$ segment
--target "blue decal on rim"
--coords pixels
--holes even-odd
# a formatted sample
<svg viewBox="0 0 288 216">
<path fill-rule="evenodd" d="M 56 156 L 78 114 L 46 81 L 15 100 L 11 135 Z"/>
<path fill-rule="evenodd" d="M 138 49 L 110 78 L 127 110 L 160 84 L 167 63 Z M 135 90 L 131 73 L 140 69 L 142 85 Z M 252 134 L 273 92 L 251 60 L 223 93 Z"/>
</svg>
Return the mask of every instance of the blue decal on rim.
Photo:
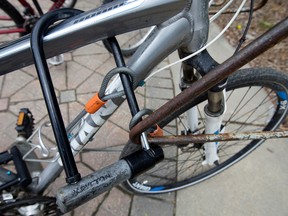
<svg viewBox="0 0 288 216">
<path fill-rule="evenodd" d="M 151 191 L 159 191 L 165 189 L 165 187 L 163 186 L 160 186 L 156 187 L 151 188 L 150 192 Z"/>
<path fill-rule="evenodd" d="M 220 131 L 218 130 L 214 132 L 215 135 L 219 135 Z M 216 146 L 218 146 L 219 142 L 217 142 L 219 141 L 215 142 Z"/>
<path fill-rule="evenodd" d="M 287 95 L 285 91 L 277 91 L 277 93 L 278 97 L 282 99 L 283 100 L 287 100 L 288 99 Z"/>
</svg>

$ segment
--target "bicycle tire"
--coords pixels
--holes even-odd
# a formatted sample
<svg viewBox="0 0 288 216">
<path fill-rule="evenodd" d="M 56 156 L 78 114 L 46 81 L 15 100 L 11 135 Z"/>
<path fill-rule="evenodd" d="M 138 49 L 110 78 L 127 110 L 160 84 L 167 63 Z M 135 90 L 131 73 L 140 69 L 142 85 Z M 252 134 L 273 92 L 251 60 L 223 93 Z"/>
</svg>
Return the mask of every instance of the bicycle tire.
<svg viewBox="0 0 288 216">
<path fill-rule="evenodd" d="M 3 29 L 7 29 L 12 27 L 23 28 L 25 20 L 19 12 L 12 4 L 5 0 L 1 0 L 3 1 L 0 1 L 0 8 L 3 12 L 5 16 L 6 15 L 11 18 L 11 23 L 10 21 L 8 25 L 5 25 L 1 24 L 0 28 Z M 17 35 L 22 36 L 26 34 L 26 33 L 21 32 Z M 0 41 L 2 42 L 2 38 Z"/>
<path fill-rule="evenodd" d="M 181 145 L 177 146 L 166 146 L 163 148 L 165 153 L 165 159 L 154 168 L 123 184 L 126 189 L 138 193 L 154 194 L 175 191 L 201 182 L 223 171 L 242 159 L 258 147 L 264 140 L 254 140 L 252 141 L 242 141 L 243 146 L 239 147 L 240 141 L 226 142 L 219 143 L 218 152 L 220 159 L 219 164 L 205 167 L 200 164 L 203 162 L 203 145 L 198 145 L 190 144 L 186 146 Z M 232 132 L 226 129 L 233 127 L 245 119 L 245 127 L 241 124 L 237 129 L 233 129 L 233 133 L 239 131 L 244 132 L 246 126 L 248 131 L 253 131 L 263 124 L 263 130 L 275 130 L 282 122 L 287 112 L 288 86 L 288 76 L 272 69 L 264 68 L 252 68 L 250 69 L 244 69 L 237 72 L 228 79 L 227 90 L 227 98 L 228 104 L 226 114 L 229 114 L 229 100 L 232 100 L 231 95 L 238 91 L 238 98 L 240 102 L 236 109 L 232 110 L 232 117 L 225 122 L 225 132 Z M 168 117 L 158 124 L 163 127 L 179 116 L 192 106 L 201 104 L 208 96 L 205 94 L 196 99 L 193 103 Z M 139 145 L 128 143 L 123 150 L 121 156 L 127 155 L 139 149 Z M 240 108 L 243 109 L 245 116 L 241 116 Z M 183 168 L 185 166 L 189 167 L 189 172 Z M 248 106 L 252 106 L 251 110 L 247 110 Z M 228 155 L 227 159 L 223 160 L 226 154 Z M 259 116 L 255 117 L 257 112 L 259 112 Z M 270 121 L 266 123 L 267 119 L 268 116 Z M 260 123 L 255 122 L 256 118 Z M 202 169 L 204 170 L 196 170 L 196 168 Z M 235 148 L 235 152 L 231 151 Z M 260 111 L 259 106 L 262 106 Z"/>
</svg>

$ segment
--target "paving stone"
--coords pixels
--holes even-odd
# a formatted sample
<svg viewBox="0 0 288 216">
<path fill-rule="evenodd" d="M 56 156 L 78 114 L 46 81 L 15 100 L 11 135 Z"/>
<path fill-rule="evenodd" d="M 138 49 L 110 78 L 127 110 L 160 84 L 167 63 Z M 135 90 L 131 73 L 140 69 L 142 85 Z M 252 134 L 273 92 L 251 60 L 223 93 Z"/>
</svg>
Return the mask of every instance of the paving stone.
<svg viewBox="0 0 288 216">
<path fill-rule="evenodd" d="M 174 209 L 174 205 L 173 203 L 165 202 L 155 199 L 151 199 L 147 197 L 143 196 L 134 196 L 133 201 L 133 203 L 131 211 L 131 216 L 151 216 L 158 215 L 173 216 Z"/>
<path fill-rule="evenodd" d="M 173 91 L 172 91 L 169 89 L 158 88 L 152 87 L 148 87 L 150 88 L 146 88 L 146 97 L 150 98 L 165 99 L 170 99 L 174 96 Z"/>
<path fill-rule="evenodd" d="M 36 78 L 38 78 L 37 72 L 36 71 L 34 63 L 33 65 L 27 66 L 21 69 L 20 71 L 23 71 L 32 76 Z"/>
<path fill-rule="evenodd" d="M 110 57 L 105 63 L 100 65 L 95 71 L 98 73 L 102 74 L 104 76 L 111 70 L 116 67 L 115 64 L 115 63 L 114 59 L 110 56 Z"/>
<path fill-rule="evenodd" d="M 90 44 L 86 46 L 80 48 L 72 52 L 72 54 L 75 58 L 75 56 L 79 56 L 83 55 L 84 56 L 96 54 L 106 54 L 104 53 L 108 54 L 108 51 L 103 47 L 104 46 L 100 44 L 103 42 L 99 42 L 91 44 Z"/>
<path fill-rule="evenodd" d="M 66 71 L 66 62 L 63 63 L 57 66 L 54 66 L 50 67 L 50 74 L 53 82 L 54 88 L 55 88 L 60 91 L 62 90 L 66 90 L 67 88 Z"/>
<path fill-rule="evenodd" d="M 145 87 L 137 87 L 136 91 L 135 92 L 143 96 L 144 98 L 145 94 Z"/>
<path fill-rule="evenodd" d="M 148 195 L 147 197 L 152 199 L 156 199 L 163 200 L 166 202 L 174 204 L 175 202 L 176 193 L 174 192 L 168 192 L 170 193 L 166 193 L 154 195 Z"/>
<path fill-rule="evenodd" d="M 67 62 L 67 71 L 68 71 L 67 75 L 68 89 L 71 89 L 76 88 L 89 77 L 92 73 L 92 71 L 75 62 Z"/>
<path fill-rule="evenodd" d="M 87 79 L 80 84 L 76 90 L 77 94 L 86 93 L 98 92 L 102 83 L 103 77 L 99 74 L 94 72 L 91 76 L 87 77 Z"/>
<path fill-rule="evenodd" d="M 64 91 L 61 91 L 60 94 L 60 103 L 74 102 L 76 99 L 76 95 L 75 90 L 68 90 Z"/>
<path fill-rule="evenodd" d="M 77 62 L 82 65 L 92 70 L 93 71 L 99 67 L 101 65 L 107 61 L 110 57 L 110 55 L 108 54 L 93 54 L 95 55 L 90 55 L 90 56 L 88 59 L 87 56 L 74 56 L 73 58 L 75 62 Z"/>
<path fill-rule="evenodd" d="M 148 88 L 149 87 L 153 87 L 169 89 L 173 89 L 173 84 L 171 79 L 165 79 L 157 77 L 153 78 L 155 77 L 152 78 L 147 81 L 145 86 Z"/>
<path fill-rule="evenodd" d="M 169 101 L 166 99 L 167 100 L 155 98 L 150 98 L 146 97 L 145 101 L 146 105 L 145 106 L 150 109 L 155 110 L 157 109 Z"/>
<path fill-rule="evenodd" d="M 70 53 L 65 53 L 64 56 L 64 61 L 72 61 L 73 57 L 72 58 L 72 53 L 68 52 Z"/>
<path fill-rule="evenodd" d="M 3 98 L 1 99 L 0 100 L 0 112 L 3 111 L 7 110 L 9 101 L 8 98 Z"/>
<path fill-rule="evenodd" d="M 22 90 L 20 91 L 18 91 L 11 96 L 11 102 L 29 101 L 43 99 L 43 96 L 39 81 L 38 80 L 34 80 L 20 89 Z"/>
<path fill-rule="evenodd" d="M 110 191 L 109 195 L 102 205 L 101 207 L 105 208 L 109 214 L 107 215 L 123 216 L 128 216 L 130 207 L 131 199 L 131 197 L 123 192 L 116 188 L 114 188 Z"/>
<path fill-rule="evenodd" d="M 32 81 L 35 78 L 21 71 L 17 71 L 17 72 L 10 73 L 5 75 L 4 82 L 1 95 L 3 97 L 8 97 L 12 95 L 16 92 L 20 90 L 23 90 L 21 89 Z"/>
<path fill-rule="evenodd" d="M 17 136 L 17 133 L 15 129 L 17 118 L 16 116 L 8 112 L 0 112 L 0 120 L 1 118 L 0 125 L 0 132 L 1 130 L 0 137 L 0 152 L 4 151 L 2 150 L 7 150 L 7 149 L 15 140 Z"/>
<path fill-rule="evenodd" d="M 80 103 L 76 101 L 74 102 L 70 102 L 68 105 L 69 118 L 69 122 L 71 122 L 84 108 L 84 106 Z"/>
<path fill-rule="evenodd" d="M 82 1 L 80 4 L 78 1 L 75 7 L 75 8 L 83 10 L 92 10 L 90 9 L 98 7 L 102 4 L 98 1 L 92 0 L 84 0 L 86 1 Z"/>
<path fill-rule="evenodd" d="M 122 151 L 123 144 L 124 146 L 128 140 L 128 132 L 124 130 L 123 129 L 123 128 L 116 125 L 109 121 L 107 121 L 99 131 L 100 132 L 96 135 L 99 135 L 98 139 L 102 138 L 102 142 L 97 143 L 97 147 L 115 147 L 119 146 L 119 148 L 117 148 L 119 152 L 118 152 L 119 154 L 121 150 Z"/>
</svg>

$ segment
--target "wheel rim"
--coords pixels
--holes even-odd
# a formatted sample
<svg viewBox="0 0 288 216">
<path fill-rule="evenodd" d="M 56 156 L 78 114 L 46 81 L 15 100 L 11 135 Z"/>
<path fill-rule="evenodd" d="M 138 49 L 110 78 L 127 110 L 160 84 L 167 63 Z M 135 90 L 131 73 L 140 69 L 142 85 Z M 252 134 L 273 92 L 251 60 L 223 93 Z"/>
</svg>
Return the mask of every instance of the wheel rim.
<svg viewBox="0 0 288 216">
<path fill-rule="evenodd" d="M 204 154 L 203 145 L 190 144 L 185 146 L 169 146 L 164 147 L 165 157 L 168 157 L 154 168 L 143 175 L 129 182 L 133 189 L 142 193 L 156 193 L 167 192 L 177 190 L 197 183 L 215 175 L 238 161 L 258 147 L 263 142 L 260 140 L 255 140 L 251 142 L 245 141 L 223 142 L 219 143 L 218 152 L 220 159 L 220 164 L 211 166 L 206 165 L 202 165 Z M 281 108 L 281 103 L 287 99 L 287 90 L 283 87 L 280 88 L 272 83 L 267 82 L 265 87 L 259 86 L 243 88 L 243 85 L 235 86 L 237 90 L 232 90 L 227 93 L 228 109 L 224 119 L 225 128 L 225 132 L 238 132 L 266 130 L 274 130 L 280 123 L 284 117 L 287 110 L 287 106 Z M 177 119 L 179 127 L 177 133 L 179 134 L 181 130 L 185 129 L 183 116 Z M 238 105 L 230 99 L 237 93 Z M 200 129 L 199 133 L 203 133 L 204 124 L 200 123 L 199 127 Z M 199 116 L 200 120 L 204 119 L 203 112 Z M 203 110 L 203 104 L 201 104 L 198 110 Z M 245 127 L 239 123 L 246 123 Z M 246 108 L 250 106 L 250 110 Z"/>
</svg>

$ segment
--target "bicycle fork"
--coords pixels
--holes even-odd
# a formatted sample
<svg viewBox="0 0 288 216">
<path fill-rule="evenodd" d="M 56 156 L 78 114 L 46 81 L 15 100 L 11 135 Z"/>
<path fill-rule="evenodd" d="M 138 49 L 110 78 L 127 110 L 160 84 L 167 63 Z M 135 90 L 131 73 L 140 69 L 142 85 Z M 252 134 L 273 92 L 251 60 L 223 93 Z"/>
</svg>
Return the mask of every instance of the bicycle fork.
<svg viewBox="0 0 288 216">
<path fill-rule="evenodd" d="M 225 92 L 225 88 L 224 90 L 217 92 L 212 92 L 210 89 L 208 92 L 208 103 L 205 107 L 204 109 L 205 117 L 205 133 L 210 134 L 216 134 L 223 133 L 225 129 L 224 125 L 222 128 L 222 122 L 226 109 Z M 204 144 L 205 155 L 205 159 L 202 164 L 204 165 L 208 164 L 209 165 L 213 165 L 213 164 L 218 162 L 219 161 L 219 157 L 217 153 L 218 146 L 218 142 L 208 142 Z"/>
<path fill-rule="evenodd" d="M 221 125 L 223 118 L 226 111 L 226 102 L 225 98 L 226 86 L 226 79 L 217 85 L 208 90 L 207 96 L 208 102 L 204 108 L 204 117 L 205 127 L 204 134 L 215 134 L 224 133 L 225 127 Z M 182 91 L 187 88 L 199 79 L 200 75 L 205 76 L 213 68 L 219 64 L 209 55 L 209 53 L 205 50 L 200 54 L 191 59 L 186 61 L 183 65 L 183 77 L 181 80 L 180 87 Z M 219 157 L 217 153 L 218 144 L 217 140 L 216 142 L 207 142 L 203 145 L 204 149 L 204 159 L 201 165 L 211 165 L 215 164 L 219 161 Z M 186 111 L 187 116 L 187 120 L 189 131 L 193 134 L 199 133 L 198 122 L 198 110 L 195 106 Z M 180 50 L 179 52 L 180 58 L 188 54 Z"/>
<path fill-rule="evenodd" d="M 226 91 L 227 90 L 223 89 L 218 91 L 214 91 L 208 90 L 208 102 L 204 108 L 204 115 L 205 129 L 204 134 L 217 134 L 225 132 L 225 127 L 222 123 L 224 115 L 226 111 L 226 103 L 225 96 Z M 219 161 L 219 157 L 217 152 L 218 148 L 218 141 L 213 142 L 207 142 L 203 145 L 204 147 L 205 156 L 202 165 L 211 165 L 215 164 Z M 195 106 L 186 111 L 188 128 L 186 130 L 190 131 L 193 135 L 199 133 L 198 122 L 198 110 Z"/>
</svg>

